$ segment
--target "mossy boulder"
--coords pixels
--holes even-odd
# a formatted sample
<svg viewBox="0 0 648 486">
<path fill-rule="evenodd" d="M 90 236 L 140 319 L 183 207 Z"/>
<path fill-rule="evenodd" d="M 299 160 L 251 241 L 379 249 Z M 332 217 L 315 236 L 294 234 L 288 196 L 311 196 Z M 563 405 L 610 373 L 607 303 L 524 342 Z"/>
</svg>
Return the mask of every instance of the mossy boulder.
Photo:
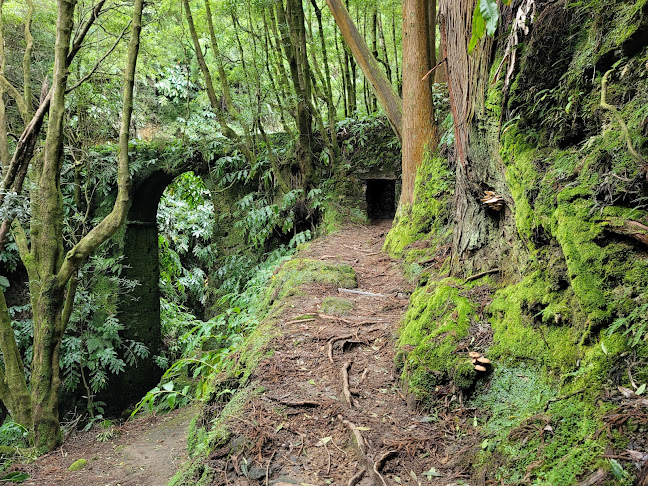
<svg viewBox="0 0 648 486">
<path fill-rule="evenodd" d="M 466 352 L 457 352 L 458 344 L 467 339 L 471 325 L 474 321 L 476 304 L 462 294 L 463 286 L 455 279 L 445 279 L 440 281 L 432 280 L 416 289 L 411 297 L 410 305 L 401 328 L 398 342 L 397 367 L 402 367 L 402 376 L 408 384 L 409 391 L 419 400 L 431 406 L 435 396 L 443 393 L 439 387 L 454 383 L 459 389 L 467 390 L 473 386 L 477 374 Z"/>
</svg>

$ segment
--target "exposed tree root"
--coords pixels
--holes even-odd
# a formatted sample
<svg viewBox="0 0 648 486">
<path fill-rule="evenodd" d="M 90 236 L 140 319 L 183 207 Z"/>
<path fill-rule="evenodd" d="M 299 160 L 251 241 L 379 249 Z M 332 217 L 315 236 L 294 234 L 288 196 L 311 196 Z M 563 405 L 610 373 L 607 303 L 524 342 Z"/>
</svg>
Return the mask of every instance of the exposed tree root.
<svg viewBox="0 0 648 486">
<path fill-rule="evenodd" d="M 398 451 L 390 450 L 379 457 L 377 461 L 373 464 L 373 470 L 376 476 L 380 478 L 383 484 L 385 485 L 387 484 L 384 479 L 380 473 L 380 471 L 384 465 L 385 461 L 390 457 Z"/>
<path fill-rule="evenodd" d="M 383 486 L 387 486 L 387 484 L 382 476 L 375 469 L 375 463 L 368 458 L 365 441 L 361 433 L 355 424 L 347 420 L 340 414 L 337 415 L 338 419 L 349 429 L 352 434 L 357 447 L 357 451 L 361 462 L 365 465 L 367 471 L 376 484 L 382 484 Z M 351 482 L 361 473 L 358 473 L 350 480 L 348 484 L 356 484 L 363 477 L 360 475 L 356 482 Z"/>
<path fill-rule="evenodd" d="M 351 394 L 349 387 L 349 377 L 348 373 L 350 366 L 351 368 L 352 361 L 348 361 L 344 363 L 341 369 L 342 394 L 345 402 L 352 409 L 353 405 Z"/>
<path fill-rule="evenodd" d="M 348 481 L 347 486 L 354 486 L 360 482 L 364 476 L 366 472 L 366 468 L 363 467 Z"/>
<path fill-rule="evenodd" d="M 618 123 L 624 136 L 628 150 L 640 166 L 642 171 L 646 172 L 646 161 L 636 150 L 633 144 L 628 128 L 617 107 L 610 104 L 606 101 L 608 79 L 609 75 L 614 71 L 614 67 L 607 71 L 604 75 L 601 82 L 601 95 L 600 106 L 605 109 L 611 112 Z"/>
<path fill-rule="evenodd" d="M 339 336 L 329 339 L 328 344 L 328 348 L 327 355 L 330 362 L 332 363 L 334 362 L 333 357 L 333 349 L 334 343 L 340 340 L 348 339 L 354 337 L 352 336 L 354 335 L 350 334 L 349 335 Z"/>
</svg>

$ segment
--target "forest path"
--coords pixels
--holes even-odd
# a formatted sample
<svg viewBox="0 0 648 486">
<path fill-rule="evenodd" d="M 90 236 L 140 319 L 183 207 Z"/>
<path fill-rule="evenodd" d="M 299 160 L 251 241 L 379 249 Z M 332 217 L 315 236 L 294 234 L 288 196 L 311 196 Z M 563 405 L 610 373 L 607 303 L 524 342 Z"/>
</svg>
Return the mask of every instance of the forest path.
<svg viewBox="0 0 648 486">
<path fill-rule="evenodd" d="M 302 287 L 277 320 L 280 333 L 270 344 L 273 354 L 262 360 L 250 379 L 265 392 L 249 400 L 242 411 L 225 419 L 235 438 L 211 454 L 207 465 L 213 472 L 211 485 L 391 485 L 457 485 L 470 469 L 468 450 L 479 447 L 470 411 L 447 413 L 445 409 L 423 414 L 407 396 L 394 369 L 395 339 L 413 287 L 402 275 L 401 264 L 380 251 L 392 221 L 377 224 L 349 226 L 333 234 L 313 241 L 298 257 L 351 265 L 356 272 L 358 289 L 378 296 L 342 292 L 330 285 L 312 283 Z M 97 442 L 97 430 L 73 435 L 61 448 L 21 468 L 32 476 L 23 484 L 30 486 L 164 486 L 186 460 L 187 428 L 197 409 L 187 408 L 169 414 L 144 417 L 115 428 L 116 436 L 105 442 Z M 322 302 L 331 296 L 353 305 L 346 313 L 322 310 Z M 85 468 L 71 473 L 67 468 L 81 457 L 89 462 Z"/>
<path fill-rule="evenodd" d="M 380 296 L 342 292 L 330 285 L 314 283 L 304 286 L 278 319 L 279 335 L 271 343 L 272 355 L 263 360 L 253 374 L 252 381 L 265 392 L 247 402 L 242 412 L 228 420 L 227 427 L 238 437 L 211 453 L 209 466 L 214 472 L 212 485 L 398 485 L 451 485 L 467 475 L 470 466 L 467 451 L 479 446 L 469 412 L 450 414 L 438 409 L 434 414 L 422 414 L 409 400 L 394 369 L 395 341 L 397 330 L 408 305 L 412 284 L 404 279 L 400 263 L 380 251 L 392 221 L 386 221 L 379 224 L 347 227 L 331 235 L 314 241 L 299 257 L 352 265 L 357 275 L 358 289 Z M 334 316 L 321 310 L 323 301 L 329 297 L 342 298 L 354 304 L 346 314 Z"/>
<path fill-rule="evenodd" d="M 147 416 L 111 429 L 114 436 L 104 442 L 97 441 L 98 429 L 74 435 L 60 448 L 40 458 L 33 463 L 18 468 L 29 473 L 31 477 L 22 484 L 28 486 L 164 486 L 178 470 L 187 457 L 186 450 L 187 429 L 192 418 L 196 413 L 195 407 L 188 407 L 165 415 Z M 69 465 L 80 459 L 84 459 L 88 462 L 86 467 L 77 471 L 68 471 Z"/>
</svg>

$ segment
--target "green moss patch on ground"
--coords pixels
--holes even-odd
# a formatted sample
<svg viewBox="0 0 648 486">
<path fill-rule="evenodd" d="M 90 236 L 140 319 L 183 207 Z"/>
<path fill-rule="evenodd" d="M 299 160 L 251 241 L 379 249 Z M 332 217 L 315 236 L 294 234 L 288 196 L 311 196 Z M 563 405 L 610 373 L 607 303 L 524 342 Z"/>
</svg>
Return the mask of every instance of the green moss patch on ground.
<svg viewBox="0 0 648 486">
<path fill-rule="evenodd" d="M 335 297 L 326 297 L 322 302 L 321 307 L 321 311 L 327 314 L 338 316 L 343 316 L 349 314 L 354 308 L 354 303 L 346 299 Z"/>
</svg>

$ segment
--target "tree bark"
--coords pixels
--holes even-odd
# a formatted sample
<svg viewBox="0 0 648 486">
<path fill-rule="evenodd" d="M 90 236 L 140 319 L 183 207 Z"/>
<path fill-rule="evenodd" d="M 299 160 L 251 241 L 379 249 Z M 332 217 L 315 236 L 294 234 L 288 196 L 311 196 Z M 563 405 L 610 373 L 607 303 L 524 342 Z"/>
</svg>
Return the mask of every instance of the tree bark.
<svg viewBox="0 0 648 486">
<path fill-rule="evenodd" d="M 326 0 L 344 39 L 361 69 L 370 82 L 381 106 L 385 112 L 392 128 L 398 137 L 402 140 L 403 126 L 403 105 L 395 90 L 382 70 L 378 62 L 369 50 L 366 43 L 358 31 L 346 8 L 340 0 Z"/>
<path fill-rule="evenodd" d="M 422 162 L 425 152 L 430 152 L 434 150 L 438 142 L 436 126 L 434 122 L 434 112 L 430 82 L 423 78 L 431 67 L 430 58 L 428 23 L 420 20 L 428 18 L 428 0 L 404 0 L 403 5 L 403 69 L 403 110 L 402 181 L 401 204 L 406 205 L 413 203 L 414 188 L 417 169 Z"/>
<path fill-rule="evenodd" d="M 67 254 L 63 255 L 63 209 L 60 183 L 62 160 L 62 136 L 68 66 L 67 62 L 76 0 L 59 0 L 52 93 L 48 127 L 43 161 L 35 167 L 38 185 L 32 200 L 32 212 L 31 227 L 32 239 L 31 256 L 40 279 L 36 287 L 31 287 L 34 318 L 34 355 L 32 363 L 31 396 L 35 445 L 41 451 L 51 450 L 59 444 L 61 439 L 58 411 L 58 398 L 60 386 L 59 365 L 59 353 L 64 330 L 63 312 L 66 286 L 79 267 L 98 246 L 112 236 L 125 219 L 129 201 L 130 176 L 128 166 L 128 150 L 129 130 L 133 105 L 133 92 L 136 64 L 138 56 L 143 0 L 135 0 L 124 85 L 122 120 L 118 153 L 118 195 L 111 213 L 77 243 Z"/>
</svg>

